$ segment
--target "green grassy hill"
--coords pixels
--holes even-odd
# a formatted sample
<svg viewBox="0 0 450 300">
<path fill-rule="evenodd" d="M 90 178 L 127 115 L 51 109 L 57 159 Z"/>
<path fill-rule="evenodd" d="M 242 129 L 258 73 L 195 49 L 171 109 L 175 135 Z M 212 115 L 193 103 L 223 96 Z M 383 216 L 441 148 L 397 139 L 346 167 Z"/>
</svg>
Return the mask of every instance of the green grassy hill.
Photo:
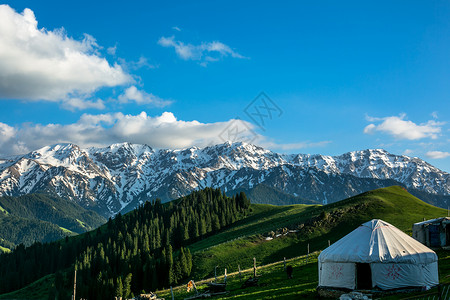
<svg viewBox="0 0 450 300">
<path fill-rule="evenodd" d="M 239 264 L 243 269 L 251 266 L 253 256 L 259 263 L 264 264 L 282 260 L 284 256 L 288 258 L 299 256 L 307 253 L 307 246 L 309 242 L 311 251 L 321 250 L 328 246 L 328 240 L 333 243 L 356 228 L 361 224 L 372 219 L 382 219 L 392 224 L 407 233 L 411 233 L 413 223 L 446 215 L 447 211 L 428 204 L 413 196 L 401 187 L 394 186 L 364 193 L 348 199 L 325 206 L 315 205 L 311 206 L 303 205 L 279 206 L 253 204 L 251 216 L 239 222 L 231 228 L 193 244 L 189 248 L 193 254 L 194 264 L 193 273 L 195 278 L 200 279 L 212 276 L 215 266 L 226 267 L 230 270 L 236 270 Z M 281 233 L 283 228 L 299 231 L 266 241 L 270 231 Z"/>
<path fill-rule="evenodd" d="M 244 281 L 253 276 L 253 269 L 242 270 L 240 277 L 238 273 L 227 273 L 227 295 L 214 297 L 213 299 L 243 299 L 247 300 L 268 299 L 318 299 L 316 288 L 318 284 L 318 269 L 317 265 L 319 252 L 314 252 L 309 255 L 308 260 L 306 255 L 287 260 L 285 265 L 293 267 L 293 279 L 288 279 L 285 271 L 283 261 L 262 266 L 257 268 L 257 276 L 259 276 L 259 286 L 253 287 L 242 288 Z M 441 279 L 441 283 L 450 284 L 450 277 L 446 277 L 441 275 L 450 273 L 450 255 L 449 251 L 437 251 L 439 259 L 439 272 Z M 425 299 L 432 299 L 433 296 L 429 297 L 431 293 L 437 292 L 437 288 L 434 288 L 429 291 L 409 294 L 403 294 L 391 295 L 381 298 L 386 300 L 412 299 L 412 297 L 421 295 Z M 173 288 L 174 295 L 175 299 L 184 299 L 194 295 L 194 292 L 186 292 L 186 285 Z M 207 283 L 215 280 L 209 277 L 208 279 L 196 282 L 196 286 L 201 291 L 208 290 Z M 157 291 L 157 296 L 167 299 L 171 299 L 170 289 Z M 224 270 L 221 268 L 218 272 L 217 282 L 223 282 L 223 274 Z"/>
<path fill-rule="evenodd" d="M 339 202 L 324 206 L 318 205 L 300 205 L 278 206 L 259 204 L 252 204 L 245 218 L 240 220 L 212 235 L 187 245 L 193 257 L 192 273 L 189 278 L 198 281 L 212 277 L 216 265 L 222 274 L 225 267 L 229 273 L 236 272 L 239 265 L 242 270 L 250 268 L 253 263 L 253 257 L 256 257 L 258 267 L 287 259 L 299 257 L 307 253 L 307 244 L 312 252 L 322 250 L 328 246 L 328 241 L 333 243 L 363 223 L 373 219 L 383 219 L 409 234 L 413 223 L 446 215 L 448 211 L 430 205 L 409 194 L 404 188 L 393 186 L 368 192 Z M 304 258 L 296 258 L 290 263 L 301 269 L 302 275 L 298 280 L 286 281 L 279 264 L 266 269 L 265 286 L 243 291 L 239 290 L 240 283 L 236 281 L 231 286 L 234 290 L 233 297 L 238 298 L 251 295 L 250 299 L 270 298 L 273 293 L 289 300 L 299 296 L 311 296 L 317 283 L 317 264 L 311 259 L 308 265 L 301 266 L 305 263 Z M 440 278 L 448 281 L 450 257 L 445 251 L 442 255 L 447 263 L 441 267 Z M 45 289 L 48 293 L 54 283 L 47 279 L 47 290 L 45 286 L 40 297 L 44 298 Z M 13 295 L 20 299 L 20 291 Z M 101 230 L 109 230 L 104 225 Z M 179 255 L 175 251 L 174 260 Z M 9 298 L 4 295 L 0 299 Z M 180 297 L 186 295 L 181 292 Z M 40 299 L 37 295 L 33 299 Z"/>
<path fill-rule="evenodd" d="M 236 190 L 227 192 L 228 195 L 232 195 L 238 192 L 243 191 L 252 201 L 252 203 L 265 204 L 283 205 L 302 204 L 317 204 L 321 202 L 319 201 L 306 199 L 286 193 L 275 188 L 264 184 L 259 184 L 250 189 Z"/>
</svg>

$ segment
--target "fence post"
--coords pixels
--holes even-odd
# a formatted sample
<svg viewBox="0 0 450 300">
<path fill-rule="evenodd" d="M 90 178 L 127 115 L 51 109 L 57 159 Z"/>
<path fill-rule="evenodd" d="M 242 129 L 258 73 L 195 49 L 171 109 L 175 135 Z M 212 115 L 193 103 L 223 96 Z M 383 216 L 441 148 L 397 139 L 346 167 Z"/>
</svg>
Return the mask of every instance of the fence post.
<svg viewBox="0 0 450 300">
<path fill-rule="evenodd" d="M 284 257 L 284 271 L 286 271 L 286 257 Z"/>
<path fill-rule="evenodd" d="M 256 259 L 254 256 L 253 261 L 254 265 L 253 268 L 254 278 L 256 278 Z"/>
<path fill-rule="evenodd" d="M 74 287 L 73 296 L 73 300 L 77 299 L 76 298 L 76 276 L 77 270 L 75 266 L 74 277 Z"/>
</svg>

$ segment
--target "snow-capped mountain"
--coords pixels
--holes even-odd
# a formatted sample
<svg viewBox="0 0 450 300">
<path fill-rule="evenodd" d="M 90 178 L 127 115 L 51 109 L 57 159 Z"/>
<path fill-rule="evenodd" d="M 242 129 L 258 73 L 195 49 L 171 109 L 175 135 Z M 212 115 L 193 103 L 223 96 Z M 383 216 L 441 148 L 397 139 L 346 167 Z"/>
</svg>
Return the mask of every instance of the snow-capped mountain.
<svg viewBox="0 0 450 300">
<path fill-rule="evenodd" d="M 127 143 L 115 144 L 105 148 L 93 148 L 83 149 L 73 144 L 59 144 L 45 147 L 24 155 L 0 160 L 0 195 L 19 195 L 41 191 L 54 193 L 73 200 L 88 208 L 92 208 L 105 215 L 112 215 L 124 209 L 129 210 L 143 201 L 159 197 L 164 201 L 177 198 L 197 189 L 208 187 L 218 187 L 227 192 L 244 190 L 248 191 L 260 185 L 264 185 L 287 194 L 318 201 L 334 202 L 371 189 L 396 184 L 400 184 L 410 189 L 438 196 L 450 195 L 450 175 L 417 158 L 394 155 L 380 149 L 349 152 L 339 156 L 333 156 L 298 154 L 292 155 L 278 154 L 251 144 L 230 142 L 204 148 L 190 148 L 182 150 L 155 150 L 148 146 Z"/>
</svg>

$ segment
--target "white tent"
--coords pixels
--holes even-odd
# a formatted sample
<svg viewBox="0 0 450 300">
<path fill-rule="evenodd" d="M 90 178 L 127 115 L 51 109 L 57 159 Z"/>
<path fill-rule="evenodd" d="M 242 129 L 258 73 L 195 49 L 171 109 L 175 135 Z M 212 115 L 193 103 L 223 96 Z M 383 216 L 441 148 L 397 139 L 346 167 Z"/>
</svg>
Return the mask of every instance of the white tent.
<svg viewBox="0 0 450 300">
<path fill-rule="evenodd" d="M 433 251 L 389 223 L 376 219 L 363 224 L 353 231 L 323 251 L 319 256 L 319 286 L 352 289 L 371 289 L 375 287 L 385 290 L 407 287 L 435 286 L 439 283 L 438 276 L 438 257 Z"/>
</svg>

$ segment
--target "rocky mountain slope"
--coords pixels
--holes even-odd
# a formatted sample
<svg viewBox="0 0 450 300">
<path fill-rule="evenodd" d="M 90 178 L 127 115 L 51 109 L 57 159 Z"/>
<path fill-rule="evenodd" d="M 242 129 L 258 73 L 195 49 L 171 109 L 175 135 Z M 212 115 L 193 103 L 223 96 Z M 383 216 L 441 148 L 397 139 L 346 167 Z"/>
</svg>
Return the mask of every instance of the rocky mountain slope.
<svg viewBox="0 0 450 300">
<path fill-rule="evenodd" d="M 14 196 L 37 192 L 55 193 L 62 197 L 67 197 L 106 216 L 129 210 L 146 200 L 158 197 L 165 201 L 189 194 L 191 191 L 207 187 L 220 188 L 228 193 L 244 190 L 249 191 L 262 185 L 275 191 L 279 191 L 294 197 L 330 203 L 373 189 L 398 184 L 404 186 L 413 193 L 421 193 L 442 206 L 442 201 L 450 198 L 450 174 L 442 171 L 420 159 L 390 154 L 384 150 L 378 149 L 349 152 L 339 156 L 332 156 L 301 154 L 278 154 L 254 145 L 243 143 L 226 143 L 204 148 L 191 148 L 180 150 L 157 150 L 145 145 L 122 143 L 103 148 L 82 149 L 75 144 L 60 144 L 44 147 L 22 156 L 0 159 L 0 195 L 10 195 Z"/>
</svg>

